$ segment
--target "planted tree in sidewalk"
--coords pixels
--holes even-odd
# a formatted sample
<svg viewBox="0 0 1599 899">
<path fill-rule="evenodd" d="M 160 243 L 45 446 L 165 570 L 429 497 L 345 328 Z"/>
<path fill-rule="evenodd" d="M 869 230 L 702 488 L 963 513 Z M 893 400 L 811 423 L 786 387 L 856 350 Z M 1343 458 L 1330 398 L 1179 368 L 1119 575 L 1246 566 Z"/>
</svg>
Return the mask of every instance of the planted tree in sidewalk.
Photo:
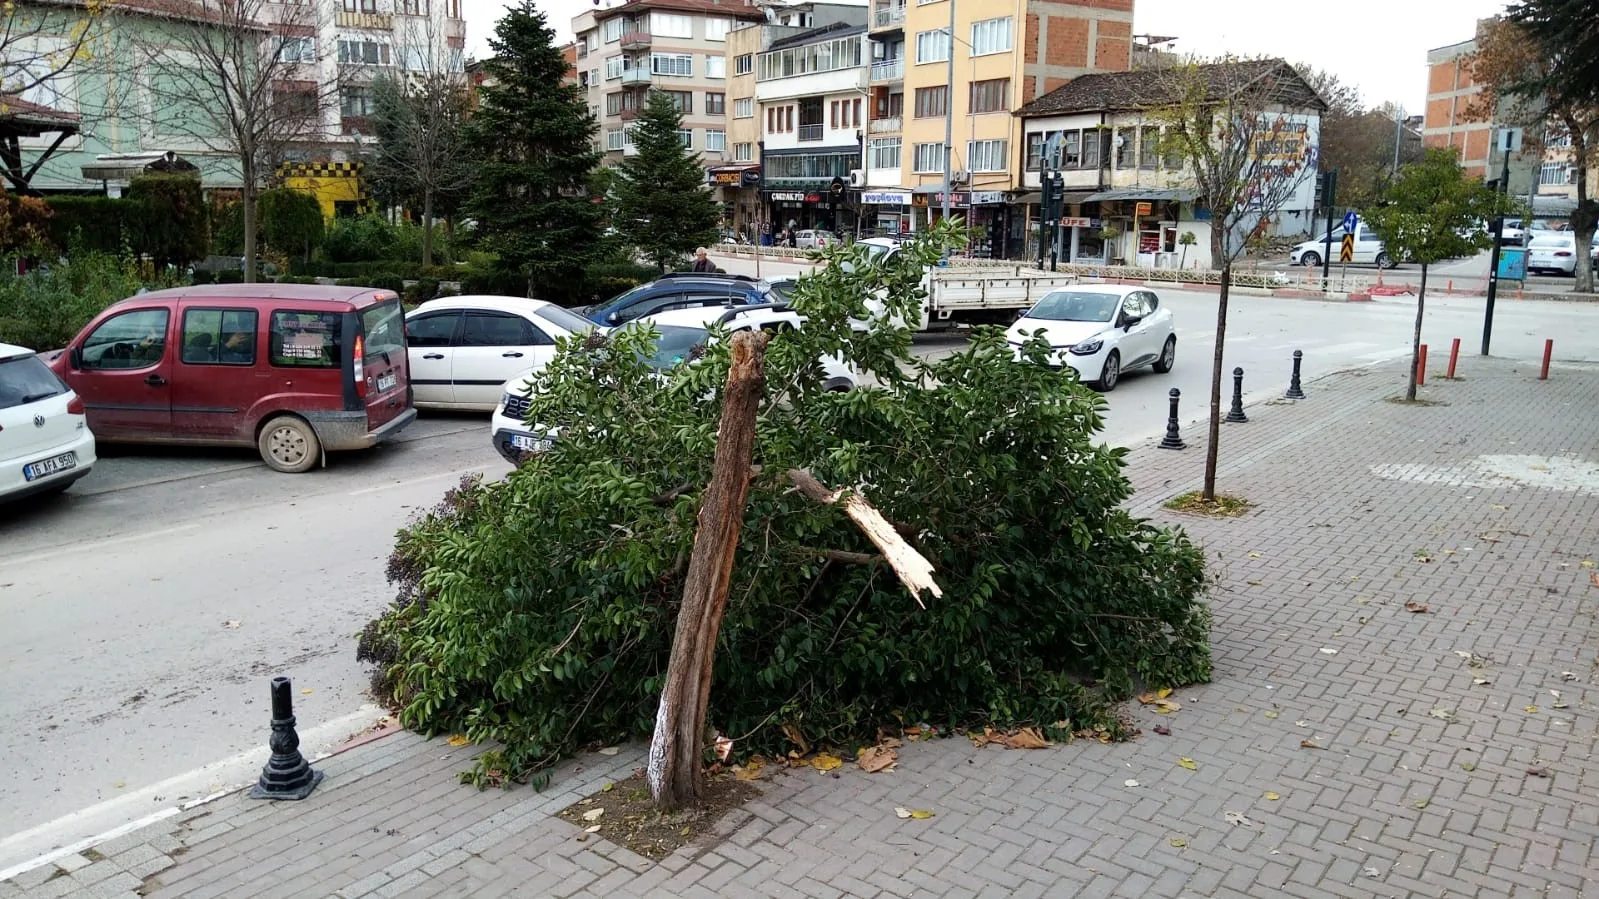
<svg viewBox="0 0 1599 899">
<path fill-rule="evenodd" d="M 1472 62 L 1473 79 L 1484 88 L 1470 110 L 1482 120 L 1519 125 L 1524 131 L 1523 152 L 1546 158 L 1546 147 L 1563 156 L 1573 169 L 1577 203 L 1569 219 L 1577 244 L 1574 291 L 1586 293 L 1594 292 L 1594 274 L 1590 255 L 1583 251 L 1590 246 L 1599 220 L 1599 203 L 1590 194 L 1589 169 L 1599 165 L 1599 91 L 1584 90 L 1580 80 L 1567 76 L 1592 64 L 1571 41 L 1585 27 L 1591 32 L 1597 19 L 1579 20 L 1569 15 L 1584 3 L 1561 3 L 1523 3 L 1522 13 L 1541 25 L 1529 28 L 1515 17 L 1487 22 L 1477 35 L 1478 50 Z M 1546 30 L 1558 21 L 1565 21 L 1565 30 Z"/>
<path fill-rule="evenodd" d="M 1413 331 L 1412 354 L 1405 400 L 1416 401 L 1421 339 L 1429 265 L 1440 261 L 1468 256 L 1491 246 L 1492 237 L 1480 225 L 1510 210 L 1510 201 L 1463 171 L 1453 148 L 1429 148 L 1422 161 L 1402 168 L 1396 181 L 1385 191 L 1381 202 L 1367 210 L 1365 219 L 1381 237 L 1388 252 L 1396 258 L 1417 262 L 1422 269 Z"/>
<path fill-rule="evenodd" d="M 1197 189 L 1197 200 L 1211 211 L 1210 249 L 1212 265 L 1221 274 L 1212 369 L 1209 423 L 1202 500 L 1214 504 L 1223 390 L 1225 340 L 1233 264 L 1246 252 L 1250 238 L 1307 188 L 1314 171 L 1315 143 L 1305 116 L 1325 110 L 1325 103 L 1295 69 L 1279 59 L 1246 60 L 1226 58 L 1216 62 L 1191 62 L 1161 70 L 1158 91 L 1164 100 L 1149 111 L 1151 119 L 1164 125 L 1165 156 L 1183 159 L 1182 177 Z"/>
<path fill-rule="evenodd" d="M 545 16 L 531 0 L 521 0 L 509 8 L 490 39 L 491 57 L 483 64 L 487 78 L 479 90 L 478 105 L 467 126 L 466 147 L 477 173 L 466 211 L 477 223 L 480 245 L 525 280 L 529 296 L 540 287 L 578 279 L 596 257 L 601 217 L 587 190 L 589 179 L 602 156 L 595 146 L 597 123 L 579 86 L 566 80 L 568 67 Z"/>
<path fill-rule="evenodd" d="M 1030 724 L 1058 737 L 1078 728 L 1125 734 L 1109 705 L 1139 685 L 1166 686 L 1205 680 L 1210 672 L 1203 555 L 1180 533 L 1129 516 L 1123 452 L 1101 445 L 1103 398 L 1045 363 L 1050 348 L 1036 340 L 1018 362 L 1000 330 L 981 329 L 965 349 L 934 361 L 915 356 L 910 330 L 886 323 L 863 332 L 850 326 L 881 300 L 886 320 L 914 318 L 926 269 L 954 242 L 955 224 L 942 222 L 887 262 L 870 262 L 863 248 L 828 247 L 826 265 L 800 281 L 790 297 L 805 326 L 776 333 L 765 346 L 765 396 L 755 410 L 748 466 L 733 460 L 746 500 L 710 558 L 727 596 L 710 667 L 687 666 L 711 727 L 730 738 L 734 758 L 872 743 L 880 726 L 923 722 L 939 727 Z M 401 533 L 389 565 L 401 595 L 363 634 L 359 655 L 377 666 L 376 690 L 399 706 L 408 727 L 504 743 L 466 777 L 479 785 L 538 775 L 577 747 L 655 733 L 678 631 L 687 626 L 703 648 L 707 605 L 688 594 L 704 517 L 738 504 L 711 500 L 720 440 L 730 433 L 722 409 L 742 388 L 726 386 L 735 362 L 728 333 L 658 335 L 642 323 L 564 343 L 528 387 L 528 428 L 560 427 L 554 447 L 527 457 L 502 482 L 468 483 Z M 856 524 L 862 499 L 929 564 L 943 596 L 908 596 L 880 543 Z M 873 386 L 843 394 L 825 392 L 822 358 L 848 359 Z M 676 758 L 691 771 L 704 763 L 704 736 L 675 729 Z M 694 727 L 698 699 L 672 720 Z M 827 487 L 806 492 L 801 472 Z"/>
<path fill-rule="evenodd" d="M 698 153 L 684 146 L 681 135 L 682 119 L 680 111 L 664 92 L 652 91 L 630 134 L 636 153 L 623 159 L 614 183 L 619 228 L 630 244 L 637 247 L 643 257 L 664 272 L 679 263 L 700 246 L 714 242 L 720 212 L 706 184 L 705 170 Z"/>
</svg>

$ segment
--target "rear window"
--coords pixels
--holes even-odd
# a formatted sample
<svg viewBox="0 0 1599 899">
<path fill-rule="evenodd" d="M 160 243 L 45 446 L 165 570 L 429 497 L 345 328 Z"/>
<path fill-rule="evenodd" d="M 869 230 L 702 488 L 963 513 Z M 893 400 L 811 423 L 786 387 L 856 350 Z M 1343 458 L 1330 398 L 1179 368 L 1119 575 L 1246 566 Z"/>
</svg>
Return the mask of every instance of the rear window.
<svg viewBox="0 0 1599 899">
<path fill-rule="evenodd" d="M 534 315 L 547 321 L 559 328 L 570 333 L 579 334 L 586 334 L 595 329 L 594 323 L 564 308 L 553 306 L 547 306 L 536 309 Z"/>
<path fill-rule="evenodd" d="M 0 409 L 6 409 L 46 399 L 66 392 L 68 388 L 37 356 L 29 355 L 0 360 Z"/>
<path fill-rule="evenodd" d="M 342 312 L 279 311 L 272 313 L 270 336 L 270 361 L 273 366 L 308 368 L 340 368 L 343 356 Z"/>
<path fill-rule="evenodd" d="M 1528 245 L 1532 248 L 1569 248 L 1575 244 L 1574 238 L 1564 235 L 1551 234 L 1534 237 Z"/>
<path fill-rule="evenodd" d="M 361 318 L 364 336 L 364 355 L 368 358 L 386 353 L 404 352 L 405 346 L 403 310 L 399 301 L 395 299 L 383 302 L 364 309 L 361 313 Z"/>
</svg>

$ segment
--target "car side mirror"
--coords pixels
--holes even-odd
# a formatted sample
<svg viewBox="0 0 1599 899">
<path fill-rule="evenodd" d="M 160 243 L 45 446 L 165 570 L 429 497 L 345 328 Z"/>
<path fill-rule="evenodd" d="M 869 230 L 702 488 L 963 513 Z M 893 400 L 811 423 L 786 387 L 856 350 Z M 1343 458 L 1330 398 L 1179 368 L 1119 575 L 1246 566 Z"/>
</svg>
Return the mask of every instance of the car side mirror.
<svg viewBox="0 0 1599 899">
<path fill-rule="evenodd" d="M 83 361 L 83 355 L 81 347 L 72 347 L 69 352 L 69 361 L 70 367 L 74 370 L 81 369 Z"/>
<path fill-rule="evenodd" d="M 1124 314 L 1123 319 L 1123 324 L 1124 330 L 1129 330 L 1134 326 L 1141 322 L 1142 316 Z"/>
<path fill-rule="evenodd" d="M 612 312 L 606 316 L 606 321 L 613 326 L 617 325 L 621 323 L 621 316 L 619 312 Z"/>
</svg>

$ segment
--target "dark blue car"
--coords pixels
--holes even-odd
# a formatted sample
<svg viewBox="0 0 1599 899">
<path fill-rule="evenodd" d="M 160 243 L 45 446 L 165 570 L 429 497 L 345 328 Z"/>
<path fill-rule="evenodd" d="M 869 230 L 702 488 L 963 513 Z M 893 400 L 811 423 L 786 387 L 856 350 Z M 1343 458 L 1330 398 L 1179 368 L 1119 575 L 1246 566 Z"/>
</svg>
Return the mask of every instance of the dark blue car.
<svg viewBox="0 0 1599 899">
<path fill-rule="evenodd" d="M 603 303 L 573 309 L 599 325 L 615 327 L 648 315 L 671 310 L 710 306 L 730 306 L 774 302 L 782 300 L 773 283 L 740 275 L 693 273 L 673 273 L 627 291 Z"/>
</svg>

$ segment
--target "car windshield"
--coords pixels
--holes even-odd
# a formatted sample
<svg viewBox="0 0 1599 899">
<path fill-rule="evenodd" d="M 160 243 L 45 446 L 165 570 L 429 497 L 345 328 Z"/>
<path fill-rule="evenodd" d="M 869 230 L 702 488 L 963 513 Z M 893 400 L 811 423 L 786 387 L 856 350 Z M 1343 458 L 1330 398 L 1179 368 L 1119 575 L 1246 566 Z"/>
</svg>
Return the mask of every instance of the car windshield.
<svg viewBox="0 0 1599 899">
<path fill-rule="evenodd" d="M 1106 293 L 1075 291 L 1057 291 L 1046 295 L 1026 316 L 1030 318 L 1057 321 L 1090 322 L 1109 322 L 1114 315 L 1120 300 L 1119 295 Z"/>
<path fill-rule="evenodd" d="M 884 256 L 890 252 L 893 247 L 875 243 L 869 243 L 864 245 L 867 249 L 868 261 L 873 263 L 880 262 Z"/>
<path fill-rule="evenodd" d="M 66 386 L 36 355 L 28 355 L 0 360 L 0 409 L 6 409 L 34 402 L 59 395 L 67 390 Z"/>
<path fill-rule="evenodd" d="M 709 332 L 702 328 L 657 324 L 653 326 L 659 335 L 653 353 L 644 361 L 655 370 L 666 371 L 695 357 L 695 347 L 702 347 L 709 341 Z M 639 324 L 632 327 L 645 327 L 648 325 Z"/>
<path fill-rule="evenodd" d="M 405 347 L 404 317 L 400 302 L 396 299 L 378 303 L 361 311 L 361 317 L 364 334 L 364 355 L 368 358 L 390 352 L 404 351 Z"/>
<path fill-rule="evenodd" d="M 587 334 L 595 329 L 595 324 L 587 319 L 567 309 L 556 306 L 543 306 L 534 311 L 535 316 L 540 317 L 571 334 Z"/>
</svg>

